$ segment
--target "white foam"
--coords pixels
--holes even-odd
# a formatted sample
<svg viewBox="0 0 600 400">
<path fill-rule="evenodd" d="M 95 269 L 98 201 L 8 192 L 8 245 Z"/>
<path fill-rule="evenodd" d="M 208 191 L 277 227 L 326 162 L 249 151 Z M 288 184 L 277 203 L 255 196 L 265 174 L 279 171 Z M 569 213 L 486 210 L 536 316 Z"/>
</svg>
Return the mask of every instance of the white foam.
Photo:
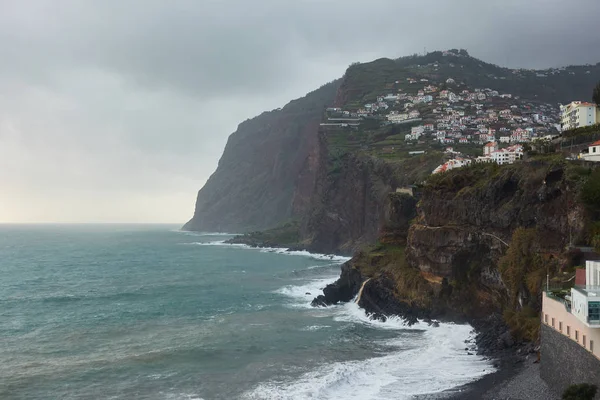
<svg viewBox="0 0 600 400">
<path fill-rule="evenodd" d="M 331 277 L 315 279 L 301 285 L 287 285 L 274 292 L 291 298 L 294 300 L 293 307 L 311 308 L 310 304 L 313 299 L 322 293 L 323 288 L 337 279 L 337 276 L 331 276 Z"/>
<path fill-rule="evenodd" d="M 286 248 L 257 247 L 253 247 L 245 244 L 228 243 L 224 240 L 220 241 L 202 242 L 195 242 L 190 244 L 205 246 L 228 246 L 260 251 L 264 253 L 273 253 L 287 255 L 308 257 L 314 259 L 324 261 L 330 261 L 340 263 L 346 262 L 352 258 L 350 257 L 342 256 L 330 254 L 331 255 L 314 253 L 302 250 L 290 250 Z"/>
<path fill-rule="evenodd" d="M 346 303 L 337 308 L 334 320 L 344 322 L 361 323 L 359 324 L 367 325 L 381 329 L 392 330 L 406 330 L 408 327 L 405 321 L 401 318 L 393 316 L 387 318 L 385 322 L 375 319 L 369 318 L 363 309 L 362 309 L 353 301 Z M 419 323 L 412 326 L 413 329 L 418 329 L 428 325 Z"/>
<path fill-rule="evenodd" d="M 304 331 L 315 331 L 328 328 L 332 328 L 331 327 L 330 325 L 310 325 L 312 326 L 307 326 L 299 330 Z"/>
<path fill-rule="evenodd" d="M 390 348 L 404 344 L 404 349 L 400 351 L 391 350 L 389 354 L 361 361 L 338 362 L 322 366 L 297 378 L 290 382 L 269 382 L 261 384 L 244 395 L 246 399 L 296 399 L 358 399 L 363 400 L 406 399 L 419 395 L 439 393 L 470 382 L 494 371 L 489 362 L 476 355 L 468 355 L 464 349 L 464 340 L 468 338 L 472 328 L 468 325 L 442 324 L 437 328 L 419 324 L 422 334 L 404 338 L 400 337 L 389 341 Z M 393 329 L 398 329 L 396 323 L 392 322 Z"/>
<path fill-rule="evenodd" d="M 176 230 L 172 230 L 172 232 L 180 233 L 189 236 L 233 236 L 240 235 L 236 233 L 214 232 L 205 232 L 187 231 L 179 229 L 174 229 Z"/>
</svg>

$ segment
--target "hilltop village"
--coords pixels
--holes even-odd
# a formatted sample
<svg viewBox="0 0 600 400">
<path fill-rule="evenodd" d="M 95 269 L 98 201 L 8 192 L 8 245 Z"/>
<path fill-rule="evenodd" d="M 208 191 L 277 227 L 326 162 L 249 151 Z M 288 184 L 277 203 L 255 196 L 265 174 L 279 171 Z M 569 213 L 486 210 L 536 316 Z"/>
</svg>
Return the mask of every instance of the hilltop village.
<svg viewBox="0 0 600 400">
<path fill-rule="evenodd" d="M 551 140 L 560 134 L 561 110 L 559 105 L 523 99 L 518 96 L 489 88 L 469 88 L 463 83 L 451 77 L 441 81 L 420 77 L 424 72 L 435 73 L 440 66 L 436 62 L 416 67 L 413 75 L 386 84 L 361 103 L 354 102 L 343 106 L 327 108 L 321 127 L 331 132 L 346 130 L 379 132 L 391 129 L 394 134 L 379 142 L 371 143 L 368 147 L 374 154 L 388 158 L 419 155 L 431 150 L 439 150 L 447 155 L 445 162 L 432 172 L 436 173 L 476 162 L 495 162 L 499 164 L 509 164 L 522 157 L 525 144 L 532 144 Z M 444 57 L 462 57 L 459 53 L 445 51 Z M 561 72 L 557 70 L 546 72 L 550 74 Z M 513 70 L 517 75 L 520 70 Z"/>
</svg>

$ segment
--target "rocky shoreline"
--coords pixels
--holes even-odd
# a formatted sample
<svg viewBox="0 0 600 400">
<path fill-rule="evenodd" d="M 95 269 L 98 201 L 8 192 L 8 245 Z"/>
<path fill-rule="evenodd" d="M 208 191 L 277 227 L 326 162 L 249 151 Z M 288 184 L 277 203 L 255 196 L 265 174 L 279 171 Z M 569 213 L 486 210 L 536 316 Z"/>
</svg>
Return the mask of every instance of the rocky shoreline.
<svg viewBox="0 0 600 400">
<path fill-rule="evenodd" d="M 394 295 L 393 281 L 385 276 L 367 280 L 348 262 L 341 266 L 340 278 L 323 289 L 323 294 L 314 298 L 311 305 L 315 307 L 323 307 L 352 300 L 360 293 L 358 304 L 372 318 L 385 321 L 390 316 L 401 317 L 409 326 L 420 320 L 434 325 L 440 322 L 467 323 L 473 327 L 475 335 L 475 345 L 465 344 L 465 352 L 478 354 L 492 360 L 496 372 L 485 376 L 476 381 L 439 395 L 443 398 L 457 399 L 482 399 L 484 394 L 493 392 L 506 382 L 522 373 L 525 367 L 537 360 L 539 348 L 535 343 L 515 340 L 500 314 L 494 313 L 482 318 L 467 318 L 457 313 L 439 313 L 435 310 L 424 309 L 399 301 Z M 499 398 L 493 396 L 489 399 Z"/>
</svg>

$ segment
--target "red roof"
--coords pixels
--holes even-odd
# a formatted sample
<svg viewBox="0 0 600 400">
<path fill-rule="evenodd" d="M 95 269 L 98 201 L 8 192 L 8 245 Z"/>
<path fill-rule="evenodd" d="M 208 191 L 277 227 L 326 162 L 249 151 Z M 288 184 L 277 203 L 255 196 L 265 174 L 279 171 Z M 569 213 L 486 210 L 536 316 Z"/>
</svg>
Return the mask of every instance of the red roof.
<svg viewBox="0 0 600 400">
<path fill-rule="evenodd" d="M 591 146 L 599 146 L 600 144 L 600 140 L 599 140 L 595 142 L 590 145 Z"/>
</svg>

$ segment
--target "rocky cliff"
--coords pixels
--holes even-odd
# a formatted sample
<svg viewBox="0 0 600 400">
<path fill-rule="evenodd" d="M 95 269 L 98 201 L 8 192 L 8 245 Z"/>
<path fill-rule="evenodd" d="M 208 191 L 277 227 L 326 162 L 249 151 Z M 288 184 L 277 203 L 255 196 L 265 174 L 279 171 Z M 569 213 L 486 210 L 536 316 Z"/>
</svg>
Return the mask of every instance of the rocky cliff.
<svg viewBox="0 0 600 400">
<path fill-rule="evenodd" d="M 436 142 L 407 143 L 404 139 L 406 133 L 410 133 L 411 124 L 385 125 L 381 116 L 361 120 L 359 127 L 321 127 L 320 122 L 328 122 L 325 108 L 333 105 L 355 111 L 389 91 L 409 93 L 417 90 L 411 81 L 424 81 L 444 87 L 447 78 L 451 77 L 461 84 L 456 90 L 482 85 L 503 90 L 510 90 L 526 98 L 568 101 L 575 95 L 583 99 L 590 98 L 587 89 L 600 72 L 600 66 L 570 67 L 560 70 L 536 71 L 512 70 L 491 65 L 471 57 L 464 51 L 456 51 L 449 56 L 437 51 L 424 56 L 402 58 L 397 60 L 385 59 L 350 66 L 343 77 L 283 107 L 242 123 L 230 137 L 217 169 L 198 194 L 193 218 L 183 228 L 188 230 L 209 231 L 250 232 L 275 228 L 275 232 L 257 237 L 252 235 L 237 240 L 256 245 L 265 244 L 300 247 L 319 252 L 337 252 L 350 254 L 365 244 L 374 243 L 386 226 L 390 210 L 387 196 L 402 185 L 421 183 L 444 158 L 443 147 Z M 502 245 L 490 235 L 495 235 L 506 241 L 512 226 L 505 226 L 508 219 L 517 216 L 504 209 L 501 215 L 493 216 L 493 228 L 472 245 L 494 248 L 497 253 Z M 413 229 L 414 240 L 431 225 L 444 230 L 439 232 L 440 237 L 452 237 L 459 242 L 465 242 L 461 235 L 474 236 L 452 225 L 438 224 L 435 218 L 445 218 L 451 215 L 428 216 L 430 220 Z M 459 202 L 439 199 L 437 206 L 457 207 L 455 213 L 468 213 L 469 206 Z M 433 266 L 444 264 L 447 256 L 439 251 L 427 262 Z M 536 215 L 526 209 L 519 216 L 526 227 Z M 431 106 L 423 106 L 420 111 L 432 121 L 436 118 Z M 536 101 L 515 104 L 529 114 Z M 469 154 L 480 153 L 478 145 L 463 149 Z M 559 89 L 548 89 L 548 81 L 554 82 Z M 483 209 L 481 214 L 471 218 L 487 218 Z M 508 107 L 508 100 L 502 99 L 502 107 Z M 408 254 L 414 261 L 416 250 Z M 506 188 L 497 189 L 511 191 L 509 181 Z M 426 154 L 414 155 L 413 149 Z M 451 257 L 460 260 L 461 254 Z"/>
<path fill-rule="evenodd" d="M 391 220 L 380 236 L 380 243 L 355 255 L 342 270 L 342 278 L 328 296 L 315 299 L 315 305 L 336 303 L 335 293 L 352 291 L 356 295 L 361 282 L 365 282 L 360 300 L 361 306 L 377 316 L 402 315 L 410 320 L 416 318 L 443 318 L 472 321 L 509 310 L 516 312 L 538 305 L 539 290 L 548 271 L 553 275 L 569 263 L 563 259 L 567 245 L 583 242 L 589 228 L 586 208 L 578 195 L 589 171 L 556 160 L 524 162 L 510 166 L 484 164 L 452 171 L 430 178 L 422 188 L 420 201 L 414 212 L 410 202 L 397 203 Z M 526 270 L 520 271 L 519 259 L 513 265 L 507 255 L 522 247 L 523 254 L 515 253 L 524 262 Z M 526 258 L 535 251 L 541 259 Z M 523 238 L 529 240 L 525 246 L 522 242 Z M 516 237 L 515 232 L 526 232 Z"/>
<path fill-rule="evenodd" d="M 333 103 L 340 82 L 336 81 L 325 85 L 301 98 L 291 102 L 281 109 L 266 112 L 255 118 L 243 122 L 229 138 L 216 170 L 198 194 L 193 218 L 182 229 L 197 231 L 241 232 L 269 228 L 303 213 L 308 206 L 318 170 L 319 126 L 325 107 Z"/>
</svg>

